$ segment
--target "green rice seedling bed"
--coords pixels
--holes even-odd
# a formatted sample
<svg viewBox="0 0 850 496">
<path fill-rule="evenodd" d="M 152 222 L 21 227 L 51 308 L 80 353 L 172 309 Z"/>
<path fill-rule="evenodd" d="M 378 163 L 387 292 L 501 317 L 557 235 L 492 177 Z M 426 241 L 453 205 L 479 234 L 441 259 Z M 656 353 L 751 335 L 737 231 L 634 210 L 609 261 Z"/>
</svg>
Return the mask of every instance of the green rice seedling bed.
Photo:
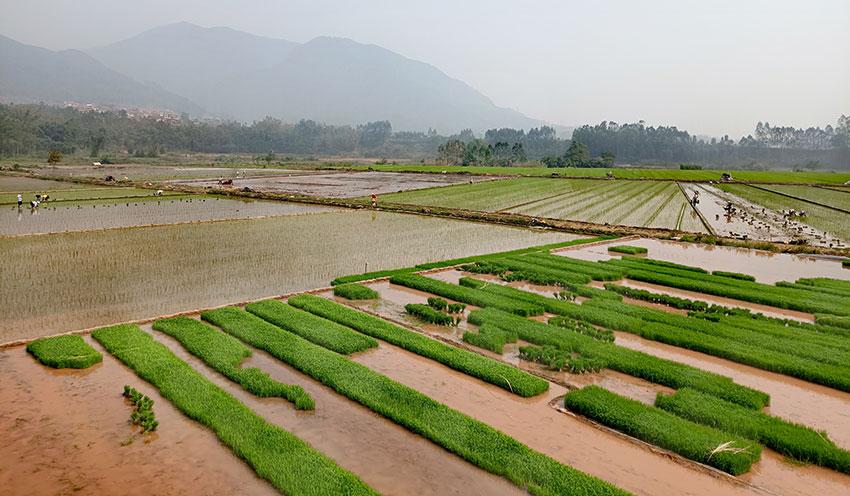
<svg viewBox="0 0 850 496">
<path fill-rule="evenodd" d="M 685 387 L 672 395 L 659 394 L 655 403 L 657 407 L 683 418 L 756 441 L 771 449 L 796 460 L 821 466 L 846 473 L 850 473 L 850 452 L 840 448 L 827 438 L 827 434 L 763 413 L 750 410 Z"/>
<path fill-rule="evenodd" d="M 281 328 L 298 335 L 314 343 L 341 354 L 349 354 L 363 351 L 378 346 L 377 341 L 354 331 L 347 327 L 334 323 L 329 323 L 323 319 L 277 300 L 266 300 L 249 304 L 244 308 L 249 312 Z"/>
<path fill-rule="evenodd" d="M 709 304 L 701 301 L 697 301 L 649 291 L 610 283 L 606 283 L 604 286 L 606 290 L 612 291 L 627 297 L 644 301 L 666 305 L 675 308 L 703 312 L 709 310 Z"/>
<path fill-rule="evenodd" d="M 463 341 L 478 347 L 492 351 L 499 354 L 503 354 L 503 348 L 506 343 L 514 343 L 518 340 L 516 334 L 505 331 L 495 326 L 485 325 L 480 327 L 477 332 L 467 331 L 462 336 Z"/>
<path fill-rule="evenodd" d="M 604 263 L 627 268 L 627 278 L 635 280 L 747 301 L 776 307 L 815 313 L 830 313 L 838 315 L 850 315 L 850 307 L 844 298 L 822 294 L 815 291 L 808 291 L 728 278 L 682 270 L 645 264 L 637 260 L 609 260 Z"/>
<path fill-rule="evenodd" d="M 711 274 L 715 276 L 724 277 L 741 280 L 754 282 L 756 281 L 755 277 L 751 276 L 751 275 L 734 272 L 722 271 L 712 271 Z"/>
<path fill-rule="evenodd" d="M 623 276 L 625 271 L 618 269 L 609 267 L 595 262 L 591 262 L 555 255 L 540 253 L 533 253 L 522 257 L 523 260 L 545 267 L 552 269 L 559 269 L 584 274 L 590 277 L 594 280 L 605 281 L 620 280 Z"/>
<path fill-rule="evenodd" d="M 539 306 L 525 303 L 474 289 L 456 285 L 414 274 L 395 275 L 390 279 L 391 283 L 430 293 L 457 301 L 481 307 L 493 307 L 524 316 L 542 315 L 544 309 Z"/>
<path fill-rule="evenodd" d="M 452 325 L 454 322 L 453 318 L 447 314 L 437 310 L 426 304 L 416 304 L 413 303 L 405 305 L 405 310 L 408 314 L 413 315 L 429 323 L 446 326 Z"/>
<path fill-rule="evenodd" d="M 153 410 L 153 400 L 132 387 L 125 385 L 123 391 L 123 396 L 128 399 L 134 408 L 131 417 L 131 421 L 134 425 L 138 425 L 143 433 L 155 431 L 159 424 L 155 417 Z"/>
<path fill-rule="evenodd" d="M 549 274 L 542 274 L 537 271 L 530 270 L 506 272 L 507 268 L 491 263 L 478 263 L 462 267 L 462 270 L 474 273 L 482 273 L 498 275 L 503 279 L 507 281 L 517 281 L 521 280 L 536 284 L 560 286 L 575 294 L 587 298 L 606 298 L 618 300 L 622 300 L 622 296 L 616 293 L 567 281 L 558 276 L 554 276 Z"/>
<path fill-rule="evenodd" d="M 846 366 L 849 355 L 845 352 L 831 350 L 827 347 L 795 341 L 784 342 L 775 338 L 703 320 L 669 314 L 631 305 L 608 301 L 588 301 L 582 307 L 592 306 L 609 314 L 619 316 L 626 315 L 643 320 L 642 325 L 614 328 L 638 335 L 647 339 L 708 354 L 765 370 L 791 376 L 844 391 L 850 391 L 850 367 Z"/>
<path fill-rule="evenodd" d="M 552 346 L 565 351 L 576 352 L 583 356 L 599 358 L 605 361 L 608 368 L 635 377 L 676 389 L 690 387 L 756 410 L 763 408 L 769 404 L 769 395 L 764 393 L 735 383 L 729 378 L 670 360 L 662 359 L 645 353 L 598 341 L 586 336 L 565 331 L 559 327 L 526 319 L 494 309 L 485 308 L 471 312 L 468 319 L 470 323 L 481 325 L 486 323 L 517 332 L 520 339 L 539 346 Z"/>
<path fill-rule="evenodd" d="M 240 365 L 243 360 L 251 356 L 251 350 L 238 340 L 211 327 L 197 320 L 182 316 L 154 321 L 153 328 L 174 338 L 188 351 L 202 360 L 209 366 L 253 394 L 262 397 L 281 397 L 293 403 L 298 410 L 311 410 L 315 408 L 314 400 L 300 386 L 284 384 L 274 380 L 265 372 L 257 368 L 242 368 Z"/>
<path fill-rule="evenodd" d="M 432 307 L 433 309 L 441 311 L 446 310 L 448 306 L 448 302 L 442 298 L 436 297 L 428 297 L 427 302 L 428 306 Z"/>
<path fill-rule="evenodd" d="M 394 275 L 405 274 L 425 270 L 486 261 L 510 256 L 536 252 L 548 252 L 554 249 L 606 240 L 614 239 L 618 236 L 607 235 L 596 237 L 579 239 L 530 247 L 514 250 L 483 255 L 465 257 L 421 264 L 411 267 L 369 272 L 339 277 L 331 281 L 331 285 L 336 285 L 384 277 L 390 277 Z"/>
<path fill-rule="evenodd" d="M 625 494 L 614 486 L 575 470 L 529 448 L 503 433 L 433 400 L 366 367 L 311 343 L 293 334 L 281 332 L 255 316 L 235 308 L 226 308 L 203 313 L 202 317 L 242 340 L 271 354 L 283 362 L 321 382 L 341 394 L 431 441 L 483 469 L 507 479 L 522 488 L 532 487 L 538 495 L 592 495 Z"/>
<path fill-rule="evenodd" d="M 448 367 L 497 386 L 524 397 L 534 396 L 548 390 L 549 382 L 510 365 L 435 340 L 368 314 L 341 305 L 323 298 L 305 294 L 290 298 L 289 303 L 293 306 L 354 329 L 372 337 L 380 339 L 411 352 L 431 359 Z"/>
<path fill-rule="evenodd" d="M 760 314 L 746 315 L 726 315 L 709 314 L 717 318 L 711 320 L 724 325 L 787 340 L 813 344 L 823 346 L 835 350 L 850 352 L 850 340 L 846 339 L 850 334 L 850 329 L 833 328 L 820 323 L 812 324 L 789 320 L 777 319 L 760 316 Z M 692 314 L 702 318 L 702 314 Z"/>
<path fill-rule="evenodd" d="M 210 428 L 223 444 L 248 463 L 255 472 L 284 494 L 324 495 L 331 494 L 365 495 L 377 494 L 358 478 L 290 433 L 266 421 L 235 398 L 204 377 L 165 347 L 135 325 L 121 325 L 95 330 L 91 335 L 113 355 L 136 372 L 139 377 L 155 386 L 163 396 L 190 418 Z"/>
<path fill-rule="evenodd" d="M 53 368 L 69 368 L 84 369 L 102 361 L 102 355 L 84 341 L 80 335 L 63 335 L 34 340 L 27 345 L 26 350 L 31 354 L 41 363 Z"/>
<path fill-rule="evenodd" d="M 527 257 L 523 256 L 521 257 L 509 257 L 492 261 L 492 263 L 505 269 L 517 272 L 532 272 L 540 276 L 544 276 L 553 280 L 558 280 L 573 284 L 586 284 L 591 281 L 591 277 L 583 273 L 547 267 L 535 262 Z"/>
<path fill-rule="evenodd" d="M 839 297 L 850 298 L 850 290 L 846 290 L 829 287 L 806 285 L 805 284 L 793 283 L 785 281 L 780 281 L 774 284 L 780 287 L 784 287 L 808 291 L 813 291 Z"/>
<path fill-rule="evenodd" d="M 822 314 L 816 314 L 816 324 L 822 324 L 828 326 L 837 327 L 846 329 L 850 330 L 850 317 L 841 317 L 832 315 Z"/>
<path fill-rule="evenodd" d="M 612 252 L 633 255 L 644 254 L 649 253 L 647 249 L 643 247 L 634 246 L 626 245 L 616 245 L 614 246 L 609 246 L 607 251 Z"/>
<path fill-rule="evenodd" d="M 597 386 L 589 386 L 566 394 L 564 401 L 567 408 L 602 424 L 647 442 L 672 451 L 692 460 L 712 466 L 733 475 L 739 475 L 749 471 L 753 463 L 760 460 L 761 446 L 746 439 L 709 427 L 689 421 L 663 410 L 623 397 Z"/>
<path fill-rule="evenodd" d="M 576 374 L 593 373 L 598 372 L 607 367 L 607 363 L 602 359 L 594 357 L 574 357 L 572 352 L 562 350 L 552 346 L 524 346 L 519 349 L 521 359 L 541 364 L 552 370 L 563 371 L 565 370 L 572 374 Z"/>
<path fill-rule="evenodd" d="M 335 296 L 339 296 L 351 300 L 361 300 L 376 299 L 380 298 L 380 294 L 373 289 L 363 285 L 354 283 L 348 283 L 350 284 L 345 284 L 334 286 L 333 293 Z"/>
<path fill-rule="evenodd" d="M 828 278 L 800 278 L 795 282 L 808 286 L 812 286 L 816 288 L 830 288 L 845 291 L 850 291 L 850 281 Z"/>
</svg>

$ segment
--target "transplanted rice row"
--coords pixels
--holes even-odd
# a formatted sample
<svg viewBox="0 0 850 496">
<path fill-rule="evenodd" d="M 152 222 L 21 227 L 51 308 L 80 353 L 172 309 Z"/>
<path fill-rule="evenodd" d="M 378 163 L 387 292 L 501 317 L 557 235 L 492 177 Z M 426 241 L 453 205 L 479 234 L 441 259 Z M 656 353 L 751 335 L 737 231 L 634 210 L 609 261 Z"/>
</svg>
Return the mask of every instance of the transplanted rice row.
<svg viewBox="0 0 850 496">
<path fill-rule="evenodd" d="M 683 418 L 756 441 L 784 455 L 797 460 L 822 466 L 846 473 L 850 473 L 850 452 L 840 448 L 831 441 L 824 432 L 818 432 L 810 428 L 780 419 L 764 413 L 753 411 L 684 387 L 671 396 L 659 394 L 655 402 L 656 406 Z"/>
<path fill-rule="evenodd" d="M 438 362 L 453 369 L 503 388 L 523 397 L 535 396 L 548 390 L 549 384 L 546 380 L 541 379 L 510 365 L 440 342 L 373 316 L 338 304 L 323 298 L 307 294 L 295 296 L 289 299 L 290 304 L 324 318 L 352 328 L 358 331 Z"/>
<path fill-rule="evenodd" d="M 266 300 L 249 304 L 244 309 L 275 325 L 321 346 L 338 353 L 349 354 L 358 352 L 377 347 L 379 343 L 370 337 L 361 334 L 341 325 L 326 321 L 309 313 L 304 312 L 278 300 Z"/>
<path fill-rule="evenodd" d="M 102 355 L 84 341 L 80 335 L 63 335 L 34 340 L 27 345 L 26 350 L 43 364 L 55 368 L 70 368 L 83 369 L 102 361 Z"/>
<path fill-rule="evenodd" d="M 293 334 L 283 332 L 255 316 L 235 308 L 225 308 L 203 313 L 202 317 L 242 340 L 271 354 L 285 363 L 323 383 L 336 391 L 437 444 L 483 469 L 506 478 L 518 486 L 540 495 L 585 495 L 626 494 L 614 486 L 573 469 L 529 448 L 510 437 L 488 426 L 342 356 L 315 345 Z"/>
<path fill-rule="evenodd" d="M 359 495 L 377 494 L 357 477 L 285 430 L 267 422 L 235 398 L 198 373 L 164 346 L 135 325 L 121 325 L 95 330 L 91 335 L 112 354 L 159 390 L 162 395 L 189 417 L 210 428 L 222 442 L 238 456 L 246 461 L 257 474 L 285 494 L 308 494 L 312 495 L 341 494 Z"/>
<path fill-rule="evenodd" d="M 689 421 L 665 411 L 616 394 L 597 386 L 588 386 L 582 389 L 570 392 L 564 397 L 565 406 L 575 412 L 634 437 L 672 451 L 692 460 L 712 466 L 734 475 L 738 475 L 748 472 L 753 464 L 760 459 L 761 446 L 749 440 Z"/>
<path fill-rule="evenodd" d="M 769 395 L 764 393 L 735 383 L 729 378 L 670 360 L 662 359 L 645 353 L 624 348 L 611 343 L 602 342 L 580 334 L 567 331 L 563 328 L 523 318 L 494 309 L 485 308 L 471 312 L 467 320 L 476 325 L 491 324 L 506 330 L 517 332 L 520 339 L 539 346 L 552 346 L 562 350 L 576 352 L 583 356 L 599 358 L 606 362 L 606 368 L 662 385 L 676 389 L 690 387 L 758 411 L 769 404 Z"/>
<path fill-rule="evenodd" d="M 297 409 L 310 410 L 316 408 L 313 399 L 299 385 L 287 385 L 274 380 L 265 372 L 257 368 L 241 368 L 240 363 L 252 354 L 250 349 L 231 336 L 224 334 L 197 320 L 182 316 L 154 321 L 153 328 L 178 340 L 185 349 L 202 360 L 212 368 L 238 384 L 251 393 L 261 397 L 281 397 L 293 403 Z"/>
</svg>

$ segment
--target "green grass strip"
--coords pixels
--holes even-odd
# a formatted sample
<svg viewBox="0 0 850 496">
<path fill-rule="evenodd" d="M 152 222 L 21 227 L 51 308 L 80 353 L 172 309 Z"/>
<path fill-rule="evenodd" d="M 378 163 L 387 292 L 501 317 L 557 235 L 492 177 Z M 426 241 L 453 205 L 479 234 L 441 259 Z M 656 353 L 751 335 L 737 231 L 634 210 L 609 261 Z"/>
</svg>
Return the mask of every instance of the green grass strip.
<svg viewBox="0 0 850 496">
<path fill-rule="evenodd" d="M 722 431 L 683 419 L 666 411 L 618 395 L 600 387 L 591 385 L 568 393 L 564 400 L 567 408 L 602 424 L 647 442 L 672 451 L 692 460 L 712 466 L 733 475 L 738 475 L 748 472 L 753 464 L 759 460 L 761 455 L 761 446 L 756 443 Z"/>
<path fill-rule="evenodd" d="M 483 469 L 507 479 L 518 486 L 538 495 L 590 495 L 625 494 L 616 487 L 571 468 L 529 448 L 510 437 L 478 421 L 344 357 L 317 346 L 293 334 L 281 332 L 254 316 L 235 308 L 225 308 L 203 313 L 202 317 L 249 344 L 268 352 L 285 363 L 321 382 L 341 394 L 361 404 Z"/>
<path fill-rule="evenodd" d="M 275 325 L 323 347 L 341 354 L 350 354 L 377 347 L 378 343 L 374 339 L 356 332 L 344 326 L 333 323 L 329 324 L 323 319 L 302 311 L 278 300 L 266 300 L 249 304 L 244 308 L 249 312 Z"/>
<path fill-rule="evenodd" d="M 341 494 L 354 495 L 377 494 L 357 477 L 288 432 L 266 421 L 235 398 L 204 377 L 185 362 L 174 355 L 168 348 L 134 325 L 121 325 L 95 330 L 91 335 L 112 354 L 136 372 L 138 376 L 155 386 L 163 396 L 190 418 L 210 428 L 223 444 L 248 463 L 258 476 L 267 480 L 282 493 L 313 495 Z"/>
<path fill-rule="evenodd" d="M 720 271 L 712 271 L 711 274 L 715 276 L 724 277 L 752 282 L 756 281 L 755 277 L 750 275 L 736 272 Z"/>
<path fill-rule="evenodd" d="M 37 361 L 50 367 L 57 368 L 70 368 L 83 369 L 102 361 L 102 355 L 84 341 L 80 335 L 63 335 L 38 339 L 29 343 L 26 348 L 27 352 L 33 355 Z"/>
<path fill-rule="evenodd" d="M 471 312 L 468 318 L 469 322 L 478 325 L 491 324 L 517 333 L 520 339 L 539 346 L 553 346 L 562 350 L 577 352 L 583 356 L 600 358 L 606 362 L 609 369 L 676 389 L 690 387 L 749 408 L 758 410 L 768 405 L 770 398 L 767 394 L 735 383 L 729 378 L 670 360 L 660 358 L 641 352 L 602 342 L 580 334 L 565 331 L 559 327 L 523 318 L 493 309 L 480 309 Z"/>
<path fill-rule="evenodd" d="M 281 397 L 293 403 L 298 410 L 312 410 L 316 407 L 313 400 L 300 386 L 284 384 L 274 380 L 265 372 L 257 368 L 242 368 L 240 365 L 243 360 L 251 356 L 251 350 L 239 341 L 231 336 L 224 334 L 197 320 L 182 316 L 157 320 L 153 325 L 153 329 L 164 333 L 176 339 L 188 351 L 202 360 L 209 366 L 253 394 L 262 397 Z"/>
<path fill-rule="evenodd" d="M 850 329 L 850 317 L 841 317 L 832 315 L 822 314 L 816 314 L 816 323 L 828 326 L 837 327 L 846 329 Z"/>
<path fill-rule="evenodd" d="M 290 304 L 324 318 L 349 327 L 375 338 L 380 339 L 418 355 L 426 357 L 453 369 L 503 388 L 523 397 L 531 397 L 547 391 L 549 387 L 549 382 L 512 366 L 441 342 L 373 316 L 316 296 L 304 294 L 290 298 Z"/>
<path fill-rule="evenodd" d="M 437 310 L 426 304 L 418 304 L 413 303 L 405 305 L 405 310 L 408 314 L 413 315 L 429 323 L 446 326 L 453 324 L 454 320 L 447 314 Z"/>
<path fill-rule="evenodd" d="M 656 400 L 656 406 L 683 418 L 759 442 L 779 453 L 799 461 L 818 465 L 846 473 L 850 473 L 850 452 L 840 448 L 827 438 L 827 434 L 767 414 L 746 409 L 734 404 L 686 388 L 678 391 L 671 396 L 659 394 Z"/>
<path fill-rule="evenodd" d="M 461 286 L 414 274 L 405 274 L 391 277 L 390 283 L 396 284 L 430 293 L 457 301 L 481 307 L 491 307 L 496 308 L 523 316 L 543 315 L 543 308 L 538 305 L 530 304 L 471 288 Z"/>
<path fill-rule="evenodd" d="M 378 299 L 380 296 L 378 292 L 373 289 L 363 285 L 354 283 L 350 283 L 348 284 L 343 284 L 335 286 L 333 290 L 333 294 L 350 300 L 359 300 Z"/>
<path fill-rule="evenodd" d="M 536 252 L 548 252 L 554 249 L 613 239 L 618 236 L 608 235 L 598 237 L 586 238 L 525 248 L 503 252 L 459 258 L 435 262 L 420 264 L 412 267 L 400 268 L 376 271 L 339 277 L 331 281 L 331 285 L 336 285 L 372 279 L 416 272 L 420 271 L 488 260 L 510 256 Z"/>
<path fill-rule="evenodd" d="M 613 252 L 627 254 L 631 255 L 644 254 L 648 253 L 647 249 L 643 247 L 634 246 L 626 245 L 616 245 L 614 246 L 609 246 L 608 249 L 609 252 Z"/>
<path fill-rule="evenodd" d="M 830 288 L 842 290 L 846 291 L 850 291 L 850 281 L 823 277 L 817 278 L 801 278 L 796 281 L 797 283 L 809 286 Z"/>
</svg>

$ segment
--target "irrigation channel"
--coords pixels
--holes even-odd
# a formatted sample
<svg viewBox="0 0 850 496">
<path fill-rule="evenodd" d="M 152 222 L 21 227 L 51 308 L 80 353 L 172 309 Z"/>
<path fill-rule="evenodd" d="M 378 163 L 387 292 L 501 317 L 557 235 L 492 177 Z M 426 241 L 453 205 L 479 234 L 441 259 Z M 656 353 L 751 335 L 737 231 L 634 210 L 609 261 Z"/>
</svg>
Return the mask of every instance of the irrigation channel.
<svg viewBox="0 0 850 496">
<path fill-rule="evenodd" d="M 317 296 L 279 297 L 293 304 L 279 323 L 266 307 L 248 305 L 245 316 L 285 326 L 286 331 L 270 326 L 279 336 L 297 335 L 327 348 L 323 340 L 351 330 L 314 317 L 304 321 L 302 308 L 325 315 L 309 306 L 330 301 L 401 326 L 394 334 L 378 336 L 377 345 L 344 357 L 320 348 L 328 359 L 367 367 L 344 380 L 317 376 L 310 363 L 271 348 L 257 349 L 238 366 L 257 368 L 283 384 L 298 385 L 315 401 L 315 410 L 296 410 L 285 399 L 255 397 L 168 335 L 145 323 L 138 332 L 152 337 L 206 379 L 271 424 L 282 427 L 382 494 L 522 494 L 524 489 L 458 456 L 453 440 L 441 437 L 440 430 L 404 428 L 406 421 L 359 394 L 376 385 L 344 386 L 360 374 L 392 380 L 452 410 L 492 427 L 542 455 L 636 494 L 795 494 L 808 495 L 843 494 L 850 490 L 850 474 L 791 461 L 769 448 L 746 474 L 731 476 L 709 466 L 712 462 L 677 454 L 572 412 L 563 398 L 582 388 L 601 387 L 650 409 L 658 394 L 672 395 L 674 387 L 604 367 L 584 374 L 556 370 L 527 360 L 519 351 L 536 339 L 532 333 L 504 346 L 500 353 L 471 345 L 463 334 L 484 332 L 490 321 L 480 326 L 468 321 L 471 315 L 500 308 L 526 311 L 530 301 L 564 291 L 564 287 L 529 280 L 529 274 L 509 282 L 491 273 L 473 273 L 451 263 L 411 276 L 414 269 L 396 271 L 396 279 L 378 278 L 363 282 L 379 297 L 351 301 L 328 290 L 314 291 Z M 172 403 L 116 359 L 96 334 L 84 341 L 103 353 L 103 362 L 82 370 L 53 370 L 37 364 L 20 345 L 0 349 L 0 457 L 15 461 L 0 468 L 0 483 L 15 493 L 113 493 L 129 486 L 150 493 L 271 494 L 275 488 L 256 475 L 208 430 L 179 413 Z M 766 414 L 823 431 L 841 449 L 850 450 L 850 392 L 616 330 L 613 345 L 588 337 L 607 330 L 598 324 L 580 331 L 592 346 L 636 351 L 732 379 L 724 388 L 740 391 L 745 387 L 770 396 Z M 837 260 L 642 239 L 618 239 L 555 249 L 553 255 L 591 261 L 613 259 L 607 248 L 617 245 L 648 248 L 646 258 L 747 275 L 764 284 L 822 276 L 846 282 L 850 277 Z M 570 306 L 595 308 L 604 298 L 620 297 L 604 287 L 603 282 L 811 323 L 813 313 L 624 279 L 609 278 L 570 289 L 577 294 Z M 482 356 L 548 380 L 548 391 L 525 396 L 498 378 L 478 379 L 451 360 L 439 363 L 433 345 Z M 128 424 L 129 408 L 119 394 L 127 383 L 153 398 L 160 428 L 152 434 L 137 434 Z M 406 304 L 425 304 L 437 294 L 451 303 L 468 303 L 457 326 L 432 325 L 407 313 Z M 532 270 L 528 263 L 559 263 L 544 248 L 511 255 L 497 255 L 468 260 L 485 269 L 487 264 L 514 264 L 508 273 Z M 334 212 L 284 218 L 288 222 L 332 218 L 331 226 L 341 231 L 354 213 L 392 224 L 395 234 L 412 220 L 403 215 L 356 212 L 340 216 Z M 221 301 L 202 291 L 216 277 L 215 270 L 206 272 L 207 281 L 179 280 L 175 291 L 146 281 L 169 298 L 190 288 L 208 303 Z M 491 241 L 503 251 L 542 241 L 567 241 L 571 237 L 530 232 L 533 236 Z M 619 304 L 684 318 L 686 311 L 625 296 Z M 543 325 L 560 307 L 554 303 L 528 319 L 567 338 L 575 331 Z M 254 346 L 254 338 L 206 314 L 215 326 Z M 802 329 L 800 339 L 839 343 L 843 330 L 826 336 Z M 506 287 L 522 290 L 531 300 L 493 296 Z M 427 254 L 426 260 L 485 253 L 480 251 Z M 830 289 L 816 306 L 836 302 L 841 289 Z M 221 284 L 257 277 L 227 272 Z M 447 286 L 408 287 L 418 277 Z M 618 265 L 589 264 L 581 270 L 610 271 Z M 165 308 L 164 300 L 150 299 L 145 311 Z M 475 231 L 465 248 L 481 245 L 482 232 Z M 133 229 L 148 243 L 158 232 Z M 577 275 L 540 266 L 540 274 Z M 485 290 L 466 285 L 469 277 L 483 282 Z M 413 233 L 409 250 L 418 245 L 422 232 Z M 101 315 L 116 318 L 116 309 L 105 306 Z M 52 239 L 71 235 L 47 235 L 30 239 Z M 286 274 L 272 277 L 276 282 L 293 278 Z M 442 291 L 465 296 L 459 302 Z M 418 343 L 412 336 L 431 344 L 422 349 Z M 350 240 L 352 233 L 343 231 L 340 239 Z M 198 325 L 199 314 L 187 314 Z M 459 223 L 467 232 L 476 226 Z M 335 276 L 347 267 L 330 269 Z M 426 236 L 441 235 L 426 228 Z M 212 250 L 213 242 L 198 243 Z M 62 304 L 74 309 L 73 299 Z M 131 258 L 117 257 L 124 265 Z"/>
</svg>

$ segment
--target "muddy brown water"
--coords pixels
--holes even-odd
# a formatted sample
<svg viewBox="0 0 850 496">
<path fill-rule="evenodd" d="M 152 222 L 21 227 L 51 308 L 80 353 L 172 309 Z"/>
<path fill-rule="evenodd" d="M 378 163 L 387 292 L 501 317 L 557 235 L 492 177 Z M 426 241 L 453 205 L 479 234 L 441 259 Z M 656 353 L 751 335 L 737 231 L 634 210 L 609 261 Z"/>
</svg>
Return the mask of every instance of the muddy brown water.
<svg viewBox="0 0 850 496">
<path fill-rule="evenodd" d="M 257 367 L 269 373 L 272 378 L 284 383 L 301 385 L 315 401 L 317 407 L 313 412 L 295 410 L 288 402 L 277 398 L 257 398 L 208 367 L 201 360 L 186 352 L 176 340 L 145 326 L 142 327 L 194 368 L 268 421 L 280 426 L 306 442 L 358 476 L 381 494 L 456 494 L 527 494 L 506 480 L 476 467 L 425 439 L 416 435 L 284 364 L 265 352 L 253 349 L 253 356 L 243 362 L 243 367 Z"/>
<path fill-rule="evenodd" d="M 384 172 L 357 172 L 348 171 L 316 174 L 273 177 L 234 179 L 232 187 L 238 189 L 248 187 L 255 191 L 279 193 L 288 193 L 312 196 L 340 198 L 349 198 L 365 196 L 373 194 L 381 195 L 415 189 L 427 188 L 454 184 L 479 182 L 493 179 L 480 176 L 467 176 L 451 174 L 431 174 Z M 192 186 L 218 186 L 217 181 L 191 181 Z M 187 181 L 174 181 L 176 185 Z"/>
<path fill-rule="evenodd" d="M 623 244 L 645 247 L 649 250 L 647 256 L 651 258 L 700 267 L 710 271 L 718 270 L 744 273 L 754 276 L 757 281 L 770 284 L 780 281 L 793 281 L 799 278 L 822 277 L 850 280 L 850 270 L 842 268 L 840 259 L 804 255 L 780 254 L 760 250 L 641 238 L 624 241 L 617 240 L 585 246 L 579 245 L 558 250 L 554 254 L 580 259 L 594 261 L 614 258 L 607 250 L 608 246 Z"/>
<path fill-rule="evenodd" d="M 271 485 L 256 476 L 252 470 L 219 442 L 213 433 L 184 416 L 150 386 L 106 353 L 103 363 L 84 370 L 56 370 L 40 365 L 21 346 L 0 351 L 0 493 L 11 495 L 59 495 L 70 494 L 93 495 L 125 494 L 216 495 L 249 494 L 266 495 L 279 494 Z M 133 386 L 154 400 L 154 410 L 160 425 L 155 433 L 139 437 L 127 446 L 121 445 L 135 434 L 129 420 L 132 407 L 121 397 L 124 384 Z"/>
</svg>

